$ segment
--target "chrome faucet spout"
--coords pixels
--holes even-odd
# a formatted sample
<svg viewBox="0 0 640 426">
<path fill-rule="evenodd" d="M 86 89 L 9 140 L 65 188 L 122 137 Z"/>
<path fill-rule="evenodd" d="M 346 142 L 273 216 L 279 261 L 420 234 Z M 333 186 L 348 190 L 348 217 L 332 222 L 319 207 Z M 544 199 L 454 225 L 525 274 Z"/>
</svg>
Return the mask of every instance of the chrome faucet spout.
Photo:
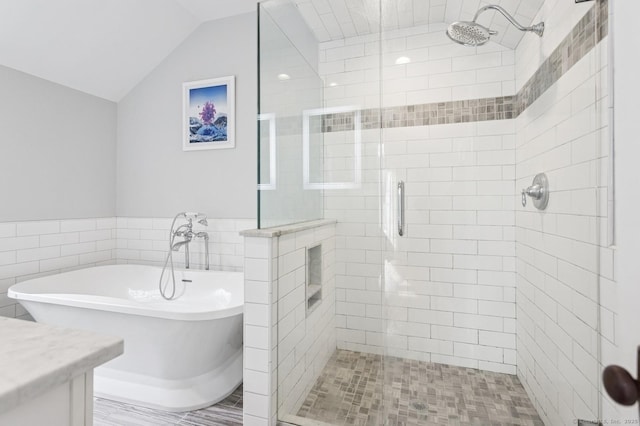
<svg viewBox="0 0 640 426">
<path fill-rule="evenodd" d="M 183 245 L 185 248 L 185 268 L 188 269 L 190 268 L 190 256 L 189 243 L 191 242 L 195 235 L 193 231 L 193 220 L 191 217 L 187 217 L 187 223 L 180 226 L 173 231 L 172 236 L 172 240 L 176 237 L 183 237 L 184 241 L 180 241 L 171 245 L 171 251 L 178 251 Z"/>
<path fill-rule="evenodd" d="M 191 231 L 192 227 L 192 225 L 190 226 L 189 222 L 188 224 L 184 224 L 178 227 L 173 233 L 177 236 L 183 236 L 190 231 Z"/>
<path fill-rule="evenodd" d="M 187 240 L 180 241 L 173 244 L 171 248 L 173 251 L 177 251 L 183 246 L 188 245 L 191 240 L 189 239 L 185 239 Z"/>
</svg>

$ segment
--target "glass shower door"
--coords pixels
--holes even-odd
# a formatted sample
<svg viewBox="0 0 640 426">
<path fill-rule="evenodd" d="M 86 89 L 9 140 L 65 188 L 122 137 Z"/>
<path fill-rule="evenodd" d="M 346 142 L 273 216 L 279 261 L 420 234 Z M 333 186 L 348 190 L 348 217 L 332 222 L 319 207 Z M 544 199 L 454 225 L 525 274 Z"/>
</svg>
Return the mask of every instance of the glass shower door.
<svg viewBox="0 0 640 426">
<path fill-rule="evenodd" d="M 486 46 L 470 47 L 454 44 L 446 34 L 446 20 L 469 20 L 475 13 L 449 1 L 416 11 L 417 3 L 383 2 L 381 33 L 381 218 L 384 240 L 382 325 L 384 332 L 384 424 L 573 424 L 600 419 L 601 405 L 600 375 L 601 314 L 612 315 L 600 306 L 600 279 L 611 275 L 611 251 L 605 245 L 607 213 L 606 87 L 606 61 L 603 57 L 606 8 L 602 2 L 570 6 L 564 13 L 564 28 L 547 27 L 547 38 L 517 31 L 498 15 L 483 15 L 479 22 L 500 32 Z M 551 16 L 541 2 L 531 2 L 527 9 L 507 9 L 529 25 Z M 538 173 L 548 178 L 549 204 L 542 210 L 524 190 L 535 196 Z"/>
</svg>

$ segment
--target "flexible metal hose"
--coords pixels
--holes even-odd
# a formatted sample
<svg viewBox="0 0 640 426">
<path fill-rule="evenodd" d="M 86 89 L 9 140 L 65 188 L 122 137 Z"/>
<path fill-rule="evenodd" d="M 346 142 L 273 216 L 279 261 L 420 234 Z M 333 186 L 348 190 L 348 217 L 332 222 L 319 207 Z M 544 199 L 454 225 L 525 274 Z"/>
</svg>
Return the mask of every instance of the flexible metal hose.
<svg viewBox="0 0 640 426">
<path fill-rule="evenodd" d="M 172 300 L 175 296 L 176 291 L 175 274 L 173 259 L 172 252 L 173 254 L 173 245 L 175 237 L 174 227 L 178 217 L 185 215 L 185 213 L 178 213 L 174 218 L 172 222 L 170 230 L 169 247 L 168 251 L 160 277 L 159 282 L 159 291 L 162 296 L 165 300 Z M 163 287 L 162 281 L 168 264 L 170 264 L 171 270 L 171 280 L 168 280 L 166 284 Z M 171 281 L 171 292 L 170 296 L 167 296 L 167 286 L 169 283 Z"/>
</svg>

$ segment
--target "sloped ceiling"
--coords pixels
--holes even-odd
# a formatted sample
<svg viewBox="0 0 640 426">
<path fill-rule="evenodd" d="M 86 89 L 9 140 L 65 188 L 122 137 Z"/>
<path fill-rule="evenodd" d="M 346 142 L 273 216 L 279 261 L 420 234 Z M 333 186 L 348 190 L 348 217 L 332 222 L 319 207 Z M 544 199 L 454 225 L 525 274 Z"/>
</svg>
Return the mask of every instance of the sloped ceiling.
<svg viewBox="0 0 640 426">
<path fill-rule="evenodd" d="M 119 101 L 192 32 L 203 22 L 209 21 L 256 10 L 256 0 L 0 0 L 0 64 L 112 101 Z M 488 0 L 293 0 L 319 42 L 376 32 L 379 27 L 380 5 L 383 11 L 383 25 L 386 30 L 443 22 L 449 23 L 458 20 L 471 20 L 476 10 L 486 4 Z M 482 15 L 479 22 L 500 32 L 493 40 L 510 48 L 517 46 L 523 34 L 508 24 L 502 16 L 491 11 Z M 524 25 L 529 25 L 544 0 L 496 0 L 491 3 L 502 5 Z"/>
<path fill-rule="evenodd" d="M 471 21 L 479 8 L 488 4 L 501 5 L 524 26 L 530 25 L 545 0 L 495 0 L 491 1 L 481 0 L 294 0 L 301 14 L 320 42 L 340 39 L 353 36 L 372 34 L 380 29 L 380 16 L 382 16 L 382 29 L 390 30 L 444 22 L 448 24 L 457 21 Z M 509 24 L 503 16 L 494 11 L 486 11 L 479 17 L 478 22 L 500 33 L 491 39 L 513 50 L 525 34 Z"/>
<path fill-rule="evenodd" d="M 94 95 L 117 102 L 126 94 L 192 32 L 203 22 L 256 10 L 256 0 L 8 0 L 0 2 L 0 64 Z"/>
</svg>

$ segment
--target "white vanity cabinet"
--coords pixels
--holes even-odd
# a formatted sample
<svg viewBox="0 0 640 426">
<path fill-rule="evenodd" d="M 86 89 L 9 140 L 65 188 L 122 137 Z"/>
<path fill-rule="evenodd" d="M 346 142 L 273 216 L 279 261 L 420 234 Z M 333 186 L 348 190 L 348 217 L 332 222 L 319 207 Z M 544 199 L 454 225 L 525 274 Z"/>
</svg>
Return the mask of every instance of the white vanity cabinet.
<svg viewBox="0 0 640 426">
<path fill-rule="evenodd" d="M 123 353 L 123 339 L 83 331 L 60 328 L 26 321 L 4 318 L 0 318 L 0 402 L 0 425 L 25 426 L 89 426 L 93 424 L 93 369 Z"/>
</svg>

